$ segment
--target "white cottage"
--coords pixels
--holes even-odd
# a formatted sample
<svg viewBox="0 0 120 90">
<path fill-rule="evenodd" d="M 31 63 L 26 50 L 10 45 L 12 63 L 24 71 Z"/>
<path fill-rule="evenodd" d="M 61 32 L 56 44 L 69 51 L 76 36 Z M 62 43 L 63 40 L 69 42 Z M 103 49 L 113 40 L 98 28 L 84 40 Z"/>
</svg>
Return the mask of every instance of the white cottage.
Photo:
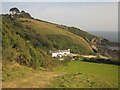
<svg viewBox="0 0 120 90">
<path fill-rule="evenodd" d="M 70 53 L 70 49 L 66 50 L 63 50 L 51 51 L 52 55 L 52 57 L 57 57 L 68 56 Z"/>
</svg>

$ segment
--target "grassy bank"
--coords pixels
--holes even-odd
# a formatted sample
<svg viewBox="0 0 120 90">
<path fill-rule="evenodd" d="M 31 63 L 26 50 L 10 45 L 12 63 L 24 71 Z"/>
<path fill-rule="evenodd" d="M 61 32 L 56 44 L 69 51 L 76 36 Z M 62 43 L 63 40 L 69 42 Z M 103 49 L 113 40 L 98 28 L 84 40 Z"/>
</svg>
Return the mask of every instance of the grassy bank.
<svg viewBox="0 0 120 90">
<path fill-rule="evenodd" d="M 94 63 L 77 61 L 72 61 L 53 69 L 55 70 L 46 70 L 42 68 L 40 69 L 34 69 L 19 65 L 18 63 L 7 64 L 7 66 L 4 66 L 2 76 L 4 77 L 2 78 L 3 84 L 3 88 L 12 88 L 10 87 L 19 88 L 50 88 L 48 87 L 57 88 L 117 88 L 118 86 L 118 67 L 117 65 L 103 64 Z"/>
<path fill-rule="evenodd" d="M 55 73 L 47 70 L 43 68 L 37 69 L 30 68 L 19 64 L 20 63 L 13 62 L 15 63 L 6 64 L 8 65 L 3 67 L 2 78 L 2 88 L 42 88 L 47 86 L 45 85 L 49 85 L 51 80 L 52 80 L 52 77 L 58 73 Z"/>
<path fill-rule="evenodd" d="M 115 65 L 105 64 L 92 63 L 86 62 L 74 61 L 72 61 L 70 62 L 64 66 L 59 67 L 54 71 L 57 72 L 65 73 L 64 75 L 55 77 L 55 81 L 53 81 L 52 86 L 53 87 L 71 87 L 88 88 L 92 88 L 90 87 L 95 88 L 117 88 L 118 86 L 118 66 Z"/>
</svg>

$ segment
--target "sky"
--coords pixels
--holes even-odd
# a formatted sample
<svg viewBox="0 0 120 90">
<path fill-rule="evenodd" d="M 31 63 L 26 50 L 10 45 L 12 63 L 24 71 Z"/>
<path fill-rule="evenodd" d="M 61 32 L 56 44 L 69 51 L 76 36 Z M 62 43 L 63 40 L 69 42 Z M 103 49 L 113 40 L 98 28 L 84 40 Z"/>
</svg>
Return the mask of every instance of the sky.
<svg viewBox="0 0 120 90">
<path fill-rule="evenodd" d="M 29 13 L 35 18 L 36 18 L 47 21 L 64 25 L 70 26 L 74 26 L 79 28 L 85 31 L 91 32 L 92 31 L 110 31 L 117 32 L 118 30 L 118 3 L 116 2 L 8 2 L 5 0 L 7 2 L 3 2 L 2 5 L 2 13 L 9 13 L 9 9 L 13 7 L 17 7 L 20 10 L 24 10 Z"/>
</svg>

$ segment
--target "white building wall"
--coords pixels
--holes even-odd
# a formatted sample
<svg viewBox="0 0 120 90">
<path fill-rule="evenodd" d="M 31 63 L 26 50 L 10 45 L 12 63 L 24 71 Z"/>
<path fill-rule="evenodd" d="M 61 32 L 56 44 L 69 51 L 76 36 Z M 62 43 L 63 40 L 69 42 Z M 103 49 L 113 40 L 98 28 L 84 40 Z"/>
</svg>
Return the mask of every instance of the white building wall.
<svg viewBox="0 0 120 90">
<path fill-rule="evenodd" d="M 58 54 L 56 53 L 52 53 L 52 57 L 57 57 Z"/>
<path fill-rule="evenodd" d="M 52 57 L 57 57 L 59 55 L 64 56 L 66 53 L 67 55 L 70 54 L 69 50 L 68 52 L 60 52 L 52 53 Z"/>
</svg>

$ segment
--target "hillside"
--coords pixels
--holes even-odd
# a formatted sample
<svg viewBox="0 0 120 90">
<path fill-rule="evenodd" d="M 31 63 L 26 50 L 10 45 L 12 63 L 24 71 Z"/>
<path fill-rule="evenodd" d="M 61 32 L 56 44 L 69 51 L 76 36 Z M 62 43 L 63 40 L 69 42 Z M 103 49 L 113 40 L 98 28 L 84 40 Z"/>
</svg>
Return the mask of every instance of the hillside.
<svg viewBox="0 0 120 90">
<path fill-rule="evenodd" d="M 3 29 L 2 34 L 3 38 L 2 39 L 2 50 L 3 48 L 2 56 L 3 62 L 13 62 L 17 62 L 23 65 L 34 68 L 40 67 L 42 66 L 46 68 L 50 68 L 56 65 L 57 65 L 57 61 L 55 59 L 54 61 L 53 63 L 53 58 L 50 57 L 46 52 L 47 51 L 45 51 L 40 48 L 36 48 L 35 45 L 34 39 L 37 40 L 34 38 L 38 36 L 34 34 L 32 31 L 31 29 L 31 31 L 27 31 L 27 30 L 29 30 L 25 27 L 19 22 L 14 18 L 12 18 L 8 15 L 2 17 L 3 21 L 2 19 L 2 27 Z M 26 30 L 28 35 L 30 33 L 32 34 L 33 33 L 33 34 L 34 36 L 30 37 L 33 38 L 33 43 L 32 41 L 28 41 L 26 38 L 26 32 L 25 34 Z M 19 31 L 20 35 L 18 33 Z M 4 67 L 4 63 L 3 64 Z"/>
<path fill-rule="evenodd" d="M 81 54 L 85 54 L 87 55 L 99 53 L 102 55 L 107 56 L 111 56 L 115 57 L 119 54 L 118 53 L 117 51 L 110 50 L 105 46 L 108 45 L 113 42 L 111 42 L 103 38 L 100 38 L 96 36 L 90 34 L 86 32 L 75 27 L 71 27 L 63 25 L 60 25 L 53 23 L 32 18 L 30 14 L 25 12 L 26 11 L 22 11 L 22 14 L 18 15 L 17 14 L 10 16 L 12 15 L 5 14 L 7 15 L 2 15 L 3 39 L 3 59 L 8 60 L 8 59 L 17 61 L 17 62 L 29 64 L 27 65 L 29 66 L 33 65 L 33 67 L 37 66 L 41 66 L 41 63 L 48 62 L 53 62 L 55 61 L 50 61 L 51 59 L 51 55 L 50 55 L 49 51 L 52 50 L 70 49 L 71 51 L 71 53 Z M 32 63 L 36 60 L 37 65 L 34 66 Z M 43 60 L 47 58 L 47 59 L 50 59 L 50 60 Z M 12 56 L 11 58 L 11 55 L 14 55 L 14 57 Z M 22 58 L 22 62 L 21 60 Z M 39 61 L 39 65 L 38 63 Z"/>
<path fill-rule="evenodd" d="M 111 61 L 108 59 L 102 59 L 98 56 L 101 55 L 105 55 L 107 52 L 107 56 L 113 55 L 117 58 L 118 53 L 114 50 L 113 54 L 113 50 L 109 50 L 105 47 L 111 42 L 107 40 L 90 34 L 86 32 L 75 27 L 71 27 L 57 24 L 41 20 L 35 19 L 28 13 L 23 11 L 22 11 L 18 14 L 7 14 L 1 15 L 2 19 L 2 47 L 0 47 L 0 51 L 2 51 L 2 84 L 3 88 L 46 88 L 50 87 L 54 88 L 58 87 L 63 88 L 69 87 L 74 88 L 109 88 L 107 87 L 113 88 L 117 88 L 118 86 L 118 61 L 116 62 L 117 59 L 110 59 L 114 61 L 115 61 L 116 65 L 110 65 L 110 63 L 104 64 L 101 60 L 109 62 Z M 75 57 L 64 57 L 63 56 L 64 60 L 60 61 L 58 57 L 56 58 L 52 58 L 50 51 L 51 50 L 64 50 L 66 49 L 70 49 L 71 53 L 79 55 Z M 96 56 L 95 61 L 92 57 L 92 59 L 80 57 L 83 55 L 87 55 Z"/>
<path fill-rule="evenodd" d="M 98 37 L 91 34 L 87 32 L 75 27 L 71 27 L 63 25 L 57 25 L 58 28 L 63 28 L 61 29 L 66 30 L 74 34 L 84 38 L 90 45 L 91 41 L 96 37 L 97 39 Z"/>
<path fill-rule="evenodd" d="M 23 23 L 22 24 L 30 29 L 34 30 L 37 35 L 39 35 L 45 39 L 47 41 L 45 41 L 48 45 L 47 47 L 44 45 L 43 49 L 44 48 L 46 47 L 46 49 L 51 50 L 57 49 L 55 50 L 62 49 L 66 49 L 70 48 L 73 52 L 73 53 L 77 53 L 88 54 L 92 53 L 92 51 L 89 45 L 82 37 L 78 37 L 78 36 L 74 34 L 69 32 L 56 27 L 56 25 L 54 24 L 44 22 L 38 21 L 37 21 L 33 19 L 19 18 L 19 21 Z M 77 49 L 78 51 L 75 50 Z"/>
<path fill-rule="evenodd" d="M 87 54 L 94 54 L 94 53 L 89 45 L 84 38 L 78 36 L 70 32 L 57 27 L 56 26 L 56 25 L 51 23 L 40 21 L 34 19 L 26 18 L 20 18 L 12 17 L 9 15 L 3 15 L 2 17 L 3 21 L 2 25 L 3 29 L 3 60 L 16 61 L 22 64 L 26 64 L 24 65 L 35 67 L 40 66 L 45 63 L 46 64 L 50 63 L 55 63 L 55 61 L 50 61 L 52 60 L 50 54 L 49 56 L 49 51 L 52 50 L 66 49 L 70 48 L 72 53 Z M 45 66 L 49 66 L 50 65 L 45 65 Z M 33 65 L 34 64 L 36 65 Z"/>
</svg>

